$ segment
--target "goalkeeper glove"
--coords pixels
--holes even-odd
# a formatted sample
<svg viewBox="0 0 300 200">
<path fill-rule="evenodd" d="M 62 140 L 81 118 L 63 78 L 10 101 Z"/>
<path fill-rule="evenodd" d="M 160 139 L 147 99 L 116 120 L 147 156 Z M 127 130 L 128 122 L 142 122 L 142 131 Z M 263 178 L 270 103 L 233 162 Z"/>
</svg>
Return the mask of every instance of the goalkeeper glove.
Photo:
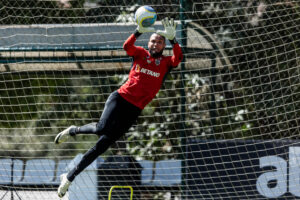
<svg viewBox="0 0 300 200">
<path fill-rule="evenodd" d="M 176 33 L 176 29 L 177 23 L 174 23 L 174 19 L 172 17 L 169 21 L 168 17 L 167 17 L 163 19 L 162 22 L 163 25 L 165 30 L 164 31 L 158 30 L 156 33 L 163 36 L 169 40 L 174 40 Z"/>
<path fill-rule="evenodd" d="M 155 32 L 155 28 L 153 27 L 143 27 L 139 25 L 138 25 L 136 30 L 140 33 L 143 34 L 141 33 L 151 32 Z"/>
</svg>

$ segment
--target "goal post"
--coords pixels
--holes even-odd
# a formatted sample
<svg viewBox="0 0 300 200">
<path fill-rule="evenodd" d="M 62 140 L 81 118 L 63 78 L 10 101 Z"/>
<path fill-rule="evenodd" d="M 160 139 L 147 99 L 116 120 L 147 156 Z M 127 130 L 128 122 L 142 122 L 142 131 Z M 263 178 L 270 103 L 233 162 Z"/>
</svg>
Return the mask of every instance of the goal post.
<svg viewBox="0 0 300 200">
<path fill-rule="evenodd" d="M 155 29 L 164 29 L 160 21 L 165 17 L 174 18 L 177 23 L 176 38 L 181 46 L 184 56 L 183 62 L 170 72 L 156 97 L 143 111 L 136 124 L 115 144 L 95 161 L 75 179 L 64 199 L 104 200 L 109 198 L 109 190 L 113 185 L 127 188 L 114 191 L 110 199 L 175 199 L 179 200 L 196 199 L 288 199 L 300 197 L 299 165 L 300 161 L 299 129 L 300 57 L 299 29 L 300 13 L 298 1 L 200 1 L 187 0 L 159 2 L 148 0 L 143 2 L 156 10 L 158 18 L 155 24 Z M 133 1 L 53 0 L 45 1 L 31 0 L 27 1 L 4 1 L 0 3 L 0 107 L 0 200 L 22 199 L 58 199 L 56 191 L 60 182 L 59 175 L 72 169 L 80 160 L 85 152 L 98 140 L 98 136 L 78 136 L 61 145 L 55 145 L 53 141 L 57 133 L 71 125 L 82 125 L 98 121 L 110 93 L 116 90 L 127 80 L 132 60 L 122 48 L 123 43 L 135 29 L 134 12 L 141 5 Z M 135 44 L 147 48 L 150 32 L 138 38 Z M 163 55 L 172 55 L 172 47 L 169 41 Z M 132 198 L 129 191 L 132 187 Z"/>
</svg>

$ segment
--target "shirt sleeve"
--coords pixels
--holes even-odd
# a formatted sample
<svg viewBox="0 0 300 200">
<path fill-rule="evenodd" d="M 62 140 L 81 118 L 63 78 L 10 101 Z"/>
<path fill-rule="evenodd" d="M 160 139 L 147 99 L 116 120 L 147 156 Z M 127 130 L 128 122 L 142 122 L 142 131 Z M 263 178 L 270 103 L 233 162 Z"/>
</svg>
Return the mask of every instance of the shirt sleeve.
<svg viewBox="0 0 300 200">
<path fill-rule="evenodd" d="M 171 66 L 173 67 L 177 67 L 181 61 L 182 61 L 183 57 L 182 51 L 178 43 L 175 43 L 173 46 L 173 56 L 171 58 Z"/>
<path fill-rule="evenodd" d="M 123 48 L 126 52 L 128 56 L 130 56 L 135 57 L 133 56 L 138 56 L 139 53 L 141 49 L 144 49 L 141 47 L 135 46 L 134 44 L 137 38 L 136 37 L 134 34 L 131 34 L 128 39 L 124 42 L 123 47 Z"/>
</svg>

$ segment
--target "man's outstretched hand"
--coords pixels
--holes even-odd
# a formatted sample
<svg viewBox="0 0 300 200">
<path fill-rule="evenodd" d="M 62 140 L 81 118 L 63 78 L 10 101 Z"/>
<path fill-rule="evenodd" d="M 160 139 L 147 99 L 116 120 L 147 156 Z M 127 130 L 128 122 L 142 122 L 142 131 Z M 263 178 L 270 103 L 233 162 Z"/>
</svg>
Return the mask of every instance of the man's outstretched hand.
<svg viewBox="0 0 300 200">
<path fill-rule="evenodd" d="M 176 33 L 176 29 L 177 23 L 175 23 L 173 18 L 172 17 L 169 21 L 168 17 L 167 17 L 162 20 L 163 27 L 164 25 L 165 30 L 161 31 L 163 30 L 158 30 L 156 33 L 163 36 L 169 40 L 173 40 L 175 37 Z"/>
</svg>

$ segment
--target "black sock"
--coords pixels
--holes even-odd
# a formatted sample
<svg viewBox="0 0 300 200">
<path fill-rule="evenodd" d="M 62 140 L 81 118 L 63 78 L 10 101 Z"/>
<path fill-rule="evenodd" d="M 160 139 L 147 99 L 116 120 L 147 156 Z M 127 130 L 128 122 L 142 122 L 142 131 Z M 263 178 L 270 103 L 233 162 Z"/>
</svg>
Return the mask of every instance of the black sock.
<svg viewBox="0 0 300 200">
<path fill-rule="evenodd" d="M 79 127 L 73 127 L 75 128 L 71 128 L 69 131 L 69 134 L 72 136 L 74 136 L 78 133 Z"/>
<path fill-rule="evenodd" d="M 97 134 L 97 123 L 89 123 L 91 124 L 86 124 L 86 125 L 74 128 L 71 128 L 69 132 L 71 136 L 75 136 L 77 134 Z"/>
</svg>

